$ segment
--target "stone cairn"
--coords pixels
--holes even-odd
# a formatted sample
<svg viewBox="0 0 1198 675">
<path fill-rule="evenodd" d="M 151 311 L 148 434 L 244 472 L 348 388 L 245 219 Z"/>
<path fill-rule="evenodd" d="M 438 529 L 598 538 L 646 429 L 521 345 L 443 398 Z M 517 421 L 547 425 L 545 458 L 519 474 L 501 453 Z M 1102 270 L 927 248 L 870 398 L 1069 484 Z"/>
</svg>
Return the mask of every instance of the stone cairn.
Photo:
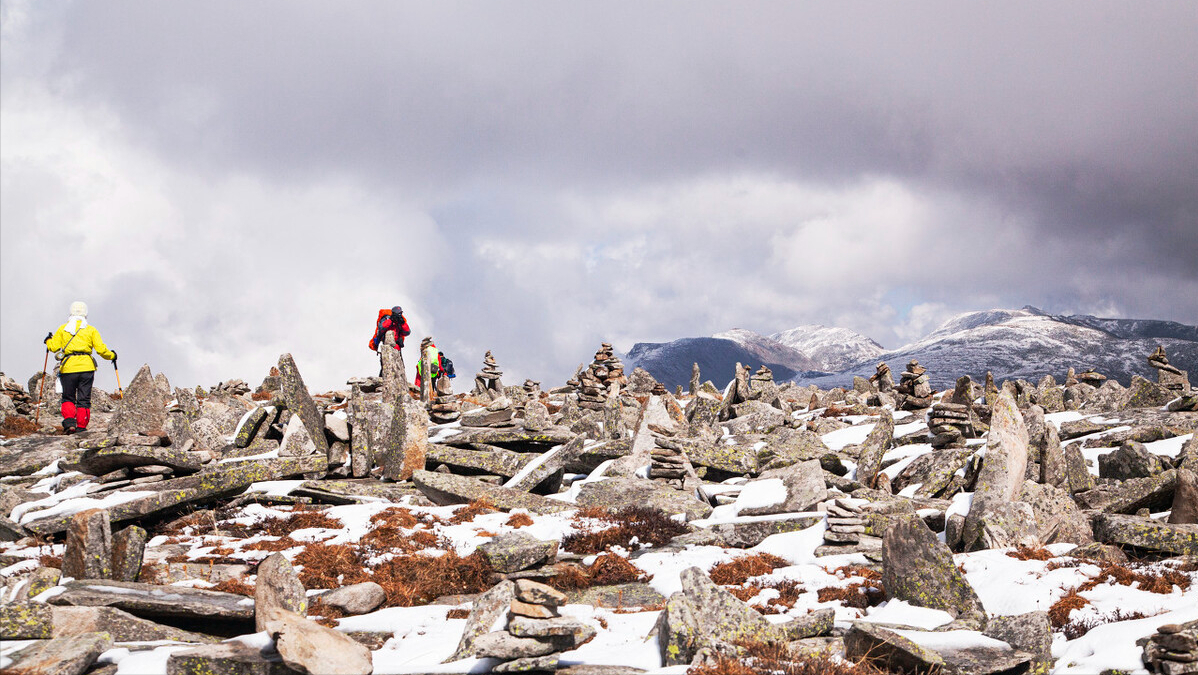
<svg viewBox="0 0 1198 675">
<path fill-rule="evenodd" d="M 0 372 L 0 395 L 9 398 L 16 413 L 23 415 L 34 415 L 36 406 L 36 389 L 32 397 L 19 383 Z M 0 414 L 1 420 L 4 414 Z"/>
<path fill-rule="evenodd" d="M 539 399 L 541 393 L 540 382 L 529 379 L 526 379 L 522 386 L 523 389 L 529 400 L 535 400 Z"/>
<path fill-rule="evenodd" d="M 434 379 L 431 399 L 429 403 L 429 417 L 431 422 L 435 424 L 446 424 L 458 420 L 461 414 L 461 404 L 453 394 L 451 379 L 443 375 Z"/>
<path fill-rule="evenodd" d="M 854 504 L 844 499 L 834 499 L 826 503 L 827 514 L 827 527 L 824 534 L 824 542 L 829 545 L 855 545 L 860 544 L 862 537 L 866 536 L 866 520 L 862 507 Z"/>
<path fill-rule="evenodd" d="M 879 393 L 891 393 L 894 389 L 894 384 L 891 371 L 888 365 L 884 362 L 879 362 L 876 366 L 876 371 L 874 375 L 869 378 L 870 382 Z"/>
<path fill-rule="evenodd" d="M 1190 393 L 1190 384 L 1188 380 L 1188 373 L 1170 364 L 1163 347 L 1158 345 L 1156 349 L 1147 359 L 1150 365 L 1157 369 L 1158 375 L 1158 383 L 1163 387 L 1179 395 L 1185 395 Z"/>
<path fill-rule="evenodd" d="M 614 383 L 618 386 L 624 384 L 627 380 L 622 362 L 614 355 L 612 345 L 608 343 L 602 343 L 601 348 L 597 351 L 593 362 L 578 374 L 578 385 L 580 389 L 579 402 L 579 408 L 591 410 L 603 410 L 609 387 Z"/>
<path fill-rule="evenodd" d="M 474 656 L 495 658 L 504 662 L 494 667 L 493 672 L 555 671 L 562 653 L 576 648 L 596 634 L 595 629 L 573 618 L 560 616 L 559 607 L 567 602 L 565 594 L 544 584 L 525 579 L 515 580 L 514 596 L 508 608 L 506 626 L 502 629 L 481 635 L 474 640 L 472 650 Z"/>
<path fill-rule="evenodd" d="M 668 392 L 664 384 L 658 381 L 651 390 L 651 394 L 657 396 L 665 396 Z M 677 385 L 676 397 L 681 397 L 681 385 Z"/>
<path fill-rule="evenodd" d="M 1183 624 L 1168 624 L 1160 626 L 1156 634 L 1136 642 L 1144 647 L 1142 660 L 1151 672 L 1166 675 L 1191 675 L 1198 674 L 1198 620 Z"/>
<path fill-rule="evenodd" d="M 932 405 L 932 391 L 926 369 L 919 364 L 917 360 L 912 360 L 907 365 L 907 369 L 901 374 L 899 383 L 896 388 L 896 392 L 903 395 L 899 402 L 901 410 L 924 410 Z"/>
<path fill-rule="evenodd" d="M 1096 387 L 1100 387 L 1107 379 L 1107 377 L 1091 369 L 1089 369 L 1077 375 L 1077 378 L 1081 383 L 1090 385 Z"/>
<path fill-rule="evenodd" d="M 771 383 L 774 381 L 772 371 L 763 364 L 751 377 L 750 391 L 757 391 L 767 383 Z"/>
<path fill-rule="evenodd" d="M 251 391 L 249 386 L 244 380 L 238 379 L 231 379 L 214 385 L 211 390 L 211 395 L 219 395 L 238 396 L 246 394 Z"/>
<path fill-rule="evenodd" d="M 690 471 L 693 471 L 681 445 L 675 440 L 661 434 L 654 434 L 655 446 L 650 453 L 650 464 L 648 475 L 649 479 L 663 479 L 668 483 L 672 481 L 684 482 Z"/>
<path fill-rule="evenodd" d="M 490 401 L 503 396 L 502 371 L 498 368 L 497 363 L 489 349 L 484 355 L 484 365 L 481 371 L 476 375 L 474 389 L 472 394 L 484 402 Z"/>
<path fill-rule="evenodd" d="M 971 408 L 974 397 L 974 387 L 970 377 L 966 375 L 958 380 L 956 388 L 951 396 L 947 396 L 939 403 L 932 406 L 928 421 L 929 429 L 933 435 L 931 444 L 935 449 L 965 447 L 965 439 L 976 437 L 975 429 L 971 419 Z"/>
</svg>

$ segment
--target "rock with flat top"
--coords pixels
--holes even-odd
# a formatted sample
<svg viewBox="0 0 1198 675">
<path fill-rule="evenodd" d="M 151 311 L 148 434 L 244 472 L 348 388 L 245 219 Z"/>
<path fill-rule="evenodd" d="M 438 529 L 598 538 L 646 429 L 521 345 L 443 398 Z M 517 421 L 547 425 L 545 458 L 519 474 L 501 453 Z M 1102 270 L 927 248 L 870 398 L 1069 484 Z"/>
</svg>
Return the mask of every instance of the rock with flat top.
<svg viewBox="0 0 1198 675">
<path fill-rule="evenodd" d="M 38 642 L 7 656 L 13 661 L 4 668 L 5 675 L 81 675 L 93 665 L 101 654 L 112 647 L 112 638 L 106 632 L 96 632 L 80 635 L 56 638 L 43 642 Z"/>
<path fill-rule="evenodd" d="M 312 675 L 370 675 L 373 671 L 372 653 L 364 646 L 343 633 L 323 626 L 287 610 L 277 610 L 263 629 L 273 637 L 277 651 L 286 665 L 294 670 Z"/>
<path fill-rule="evenodd" d="M 66 547 L 61 568 L 65 576 L 81 579 L 107 579 L 112 577 L 112 537 L 108 512 L 103 509 L 87 509 L 71 516 L 66 539 Z"/>
</svg>

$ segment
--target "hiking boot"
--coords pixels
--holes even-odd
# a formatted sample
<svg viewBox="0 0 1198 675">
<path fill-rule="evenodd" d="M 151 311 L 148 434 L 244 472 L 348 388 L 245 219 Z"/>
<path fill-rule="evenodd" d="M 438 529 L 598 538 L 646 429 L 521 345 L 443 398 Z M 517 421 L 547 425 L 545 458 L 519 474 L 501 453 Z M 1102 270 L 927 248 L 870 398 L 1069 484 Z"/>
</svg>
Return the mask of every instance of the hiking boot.
<svg viewBox="0 0 1198 675">
<path fill-rule="evenodd" d="M 78 431 L 77 422 L 74 418 L 64 419 L 62 426 L 64 435 L 72 435 Z"/>
</svg>

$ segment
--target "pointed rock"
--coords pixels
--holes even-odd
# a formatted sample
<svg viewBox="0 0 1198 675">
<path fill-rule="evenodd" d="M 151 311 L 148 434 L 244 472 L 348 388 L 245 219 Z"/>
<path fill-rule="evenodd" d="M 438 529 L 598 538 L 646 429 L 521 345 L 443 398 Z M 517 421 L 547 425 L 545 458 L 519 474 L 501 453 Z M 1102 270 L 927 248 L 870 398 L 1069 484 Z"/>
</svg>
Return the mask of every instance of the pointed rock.
<svg viewBox="0 0 1198 675">
<path fill-rule="evenodd" d="M 100 509 L 89 509 L 75 514 L 70 518 L 62 567 L 63 575 L 79 579 L 107 579 L 112 577 L 112 537 L 108 510 Z"/>
<path fill-rule="evenodd" d="M 894 444 L 894 421 L 890 411 L 883 409 L 878 422 L 861 446 L 856 480 L 863 485 L 871 488 L 875 486 L 883 455 Z"/>
<path fill-rule="evenodd" d="M 307 606 L 306 592 L 290 562 L 280 553 L 276 552 L 267 557 L 258 566 L 254 597 L 255 629 L 259 631 L 266 630 L 267 623 L 274 620 L 279 612 L 294 612 L 301 615 L 306 614 Z"/>
<path fill-rule="evenodd" d="M 956 619 L 976 621 L 981 627 L 986 621 L 985 611 L 976 593 L 955 566 L 951 552 L 918 516 L 898 516 L 885 534 L 883 540 L 883 583 L 888 595 L 919 606 L 946 611 Z"/>
<path fill-rule="evenodd" d="M 111 578 L 118 581 L 136 581 L 142 565 L 145 546 L 148 536 L 147 530 L 135 525 L 123 529 L 115 533 L 112 538 L 112 551 Z"/>
<path fill-rule="evenodd" d="M 302 379 L 297 366 L 290 353 L 280 355 L 278 365 L 281 375 L 281 396 L 287 408 L 300 418 L 316 448 L 317 453 L 328 458 L 329 446 L 324 433 L 323 419 Z"/>
<path fill-rule="evenodd" d="M 474 656 L 474 643 L 481 636 L 495 630 L 506 629 L 506 622 L 500 626 L 498 622 L 506 616 L 511 603 L 515 598 L 515 584 L 505 579 L 474 600 L 456 650 L 445 662 L 446 663 Z"/>
<path fill-rule="evenodd" d="M 167 397 L 155 381 L 148 365 L 143 365 L 126 388 L 109 424 L 108 435 L 133 434 L 161 434 L 165 428 L 167 417 Z"/>
</svg>

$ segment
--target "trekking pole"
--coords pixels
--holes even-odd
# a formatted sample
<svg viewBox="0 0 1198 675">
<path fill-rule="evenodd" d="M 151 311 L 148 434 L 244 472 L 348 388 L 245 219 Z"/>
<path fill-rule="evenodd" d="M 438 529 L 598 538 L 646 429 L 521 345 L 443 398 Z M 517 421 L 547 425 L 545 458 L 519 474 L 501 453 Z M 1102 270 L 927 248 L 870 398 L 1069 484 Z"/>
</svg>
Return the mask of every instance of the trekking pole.
<svg viewBox="0 0 1198 675">
<path fill-rule="evenodd" d="M 117 394 L 119 398 L 123 398 L 123 391 L 120 384 L 119 374 L 119 370 L 116 359 L 114 359 L 113 362 L 118 388 Z"/>
<path fill-rule="evenodd" d="M 48 366 L 48 357 L 50 352 L 47 347 L 42 374 L 42 379 L 39 391 L 38 403 L 35 412 L 35 427 L 37 426 L 40 419 L 40 410 L 42 406 L 42 396 L 44 393 L 45 380 L 47 375 L 46 370 Z"/>
</svg>

